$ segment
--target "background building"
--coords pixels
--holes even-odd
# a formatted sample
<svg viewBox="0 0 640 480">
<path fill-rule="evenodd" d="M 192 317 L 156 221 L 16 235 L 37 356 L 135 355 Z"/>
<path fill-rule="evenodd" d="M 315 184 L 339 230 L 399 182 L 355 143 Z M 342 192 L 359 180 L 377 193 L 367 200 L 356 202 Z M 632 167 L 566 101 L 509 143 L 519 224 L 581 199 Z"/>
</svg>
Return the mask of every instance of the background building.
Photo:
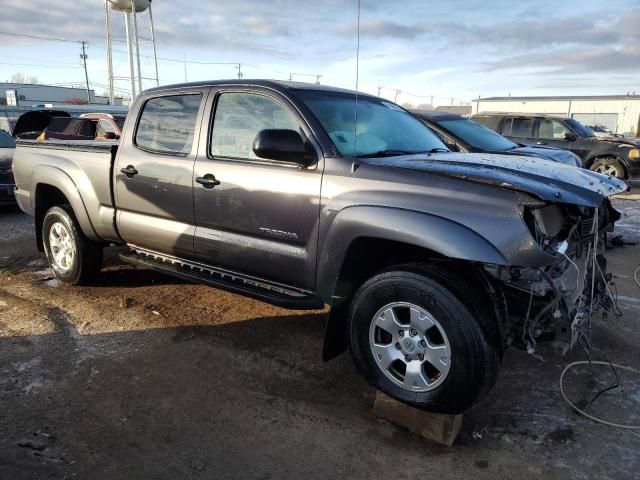
<svg viewBox="0 0 640 480">
<path fill-rule="evenodd" d="M 481 98 L 473 101 L 473 114 L 484 112 L 542 113 L 569 116 L 587 125 L 597 124 L 606 126 L 614 132 L 629 136 L 640 136 L 640 95 L 613 95 L 611 96 L 556 96 L 534 97 L 501 97 Z"/>
<path fill-rule="evenodd" d="M 87 102 L 87 92 L 85 88 L 78 88 L 36 84 L 14 83 L 0 83 L 0 104 L 12 106 L 30 106 L 44 104 L 81 103 Z M 89 95 L 92 104 L 108 104 L 108 97 L 102 96 L 96 96 L 95 91 L 91 88 Z M 114 100 L 114 105 L 123 105 L 123 99 L 115 97 Z"/>
</svg>

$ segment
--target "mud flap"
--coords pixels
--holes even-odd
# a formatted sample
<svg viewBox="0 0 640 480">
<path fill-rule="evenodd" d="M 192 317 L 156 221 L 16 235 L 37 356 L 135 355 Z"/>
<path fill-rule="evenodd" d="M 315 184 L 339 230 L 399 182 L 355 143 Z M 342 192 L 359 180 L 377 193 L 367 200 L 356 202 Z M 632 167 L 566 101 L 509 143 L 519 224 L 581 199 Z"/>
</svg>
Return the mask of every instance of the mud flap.
<svg viewBox="0 0 640 480">
<path fill-rule="evenodd" d="M 348 305 L 331 307 L 325 331 L 322 360 L 327 362 L 337 357 L 347 349 L 348 345 L 347 325 Z"/>
</svg>

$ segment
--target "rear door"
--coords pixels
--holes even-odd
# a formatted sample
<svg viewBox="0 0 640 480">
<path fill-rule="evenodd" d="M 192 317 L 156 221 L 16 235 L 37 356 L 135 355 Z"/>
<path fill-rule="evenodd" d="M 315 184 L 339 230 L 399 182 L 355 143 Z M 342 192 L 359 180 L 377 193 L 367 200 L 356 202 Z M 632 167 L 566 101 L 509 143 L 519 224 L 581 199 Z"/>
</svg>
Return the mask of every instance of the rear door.
<svg viewBox="0 0 640 480">
<path fill-rule="evenodd" d="M 295 287 L 312 290 L 315 285 L 315 270 L 323 158 L 311 137 L 311 131 L 295 107 L 283 96 L 269 90 L 222 89 L 211 95 L 211 119 L 206 137 L 201 135 L 201 154 L 196 161 L 194 178 L 214 177 L 219 184 L 211 188 L 195 183 L 194 190 L 196 229 L 194 244 L 196 258 L 201 262 Z M 310 167 L 302 167 L 295 163 L 271 161 L 256 157 L 252 150 L 253 139 L 262 129 L 291 129 L 300 132 L 308 141 L 318 161 Z"/>
<path fill-rule="evenodd" d="M 159 93 L 139 103 L 135 111 L 130 112 L 137 120 L 128 124 L 122 138 L 122 145 L 115 170 L 115 184 L 118 228 L 121 236 L 127 243 L 167 254 L 183 257 L 193 257 L 194 217 L 192 179 L 197 147 L 196 134 L 199 130 L 207 89 Z"/>
</svg>

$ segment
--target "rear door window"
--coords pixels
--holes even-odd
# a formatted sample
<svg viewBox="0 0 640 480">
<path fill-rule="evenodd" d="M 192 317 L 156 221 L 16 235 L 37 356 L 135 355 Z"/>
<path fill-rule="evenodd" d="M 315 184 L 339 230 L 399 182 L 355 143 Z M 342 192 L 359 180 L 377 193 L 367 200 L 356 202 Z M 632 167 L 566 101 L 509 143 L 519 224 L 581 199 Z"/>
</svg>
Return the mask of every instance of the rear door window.
<svg viewBox="0 0 640 480">
<path fill-rule="evenodd" d="M 135 135 L 134 143 L 141 148 L 156 153 L 186 155 L 191 152 L 198 113 L 202 98 L 202 94 L 183 94 L 157 97 L 147 100 L 140 115 Z"/>
<path fill-rule="evenodd" d="M 533 119 L 516 117 L 511 119 L 511 122 L 507 122 L 503 125 L 502 134 L 509 136 L 515 137 L 532 138 L 532 133 Z"/>
</svg>

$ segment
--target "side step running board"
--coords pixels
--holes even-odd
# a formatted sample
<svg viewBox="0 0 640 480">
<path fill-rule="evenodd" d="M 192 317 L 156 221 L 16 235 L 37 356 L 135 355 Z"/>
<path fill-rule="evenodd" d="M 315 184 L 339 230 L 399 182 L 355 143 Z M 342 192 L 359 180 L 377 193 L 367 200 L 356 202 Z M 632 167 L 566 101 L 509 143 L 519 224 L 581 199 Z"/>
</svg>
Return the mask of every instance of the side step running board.
<svg viewBox="0 0 640 480">
<path fill-rule="evenodd" d="M 132 251 L 128 254 L 121 254 L 120 258 L 125 262 L 173 276 L 195 283 L 204 283 L 222 289 L 254 298 L 262 301 L 289 309 L 304 310 L 320 309 L 324 308 L 324 303 L 310 292 L 299 290 L 221 269 L 207 265 L 171 256 L 129 245 Z"/>
</svg>

